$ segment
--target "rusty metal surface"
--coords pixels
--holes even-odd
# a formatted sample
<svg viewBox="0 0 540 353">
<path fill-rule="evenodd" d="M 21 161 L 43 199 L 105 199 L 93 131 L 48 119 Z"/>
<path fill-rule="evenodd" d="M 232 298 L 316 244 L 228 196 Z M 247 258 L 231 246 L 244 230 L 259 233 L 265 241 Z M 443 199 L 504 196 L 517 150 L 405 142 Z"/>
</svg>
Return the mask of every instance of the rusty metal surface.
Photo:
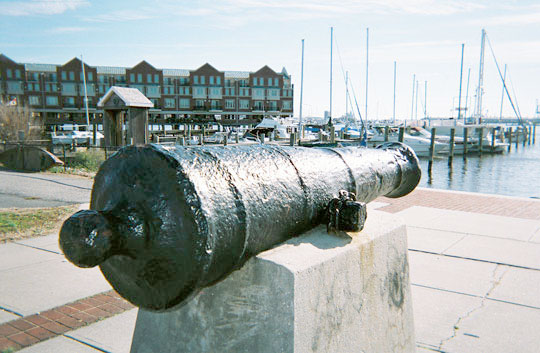
<svg viewBox="0 0 540 353">
<path fill-rule="evenodd" d="M 102 272 L 118 293 L 136 305 L 151 310 L 165 310 L 181 304 L 200 289 L 222 279 L 252 256 L 311 228 L 324 221 L 328 203 L 343 190 L 354 193 L 358 201 L 366 203 L 381 195 L 400 197 L 412 191 L 421 179 L 418 161 L 413 151 L 404 145 L 393 143 L 377 149 L 352 147 L 338 148 L 319 148 L 285 147 L 266 145 L 224 146 L 187 148 L 177 146 L 169 148 L 153 145 L 126 147 L 107 160 L 96 175 L 92 193 L 90 211 L 76 214 L 65 222 L 60 232 L 60 244 L 67 258 L 76 265 L 86 267 L 100 265 Z"/>
</svg>

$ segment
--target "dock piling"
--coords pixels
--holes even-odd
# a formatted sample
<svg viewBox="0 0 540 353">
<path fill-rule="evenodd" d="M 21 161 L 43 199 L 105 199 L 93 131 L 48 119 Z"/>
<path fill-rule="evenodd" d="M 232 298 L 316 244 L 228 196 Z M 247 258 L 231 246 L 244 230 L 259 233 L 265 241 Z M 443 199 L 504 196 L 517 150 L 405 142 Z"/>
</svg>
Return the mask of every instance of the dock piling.
<svg viewBox="0 0 540 353">
<path fill-rule="evenodd" d="M 431 130 L 431 140 L 429 152 L 429 156 L 428 169 L 431 170 L 433 162 L 433 159 L 435 151 L 435 143 L 436 129 L 434 126 Z"/>
<path fill-rule="evenodd" d="M 512 151 L 511 150 L 512 140 L 513 129 L 514 128 L 510 127 L 508 129 L 508 152 Z"/>
<path fill-rule="evenodd" d="M 455 136 L 455 128 L 451 128 L 450 131 L 449 150 L 449 157 L 448 162 L 449 166 L 451 166 L 453 161 L 454 150 Z"/>
<path fill-rule="evenodd" d="M 483 128 L 477 128 L 478 136 L 478 148 L 479 156 L 483 155 L 482 154 L 483 146 Z"/>
<path fill-rule="evenodd" d="M 466 159 L 466 156 L 468 152 L 468 129 L 469 128 L 465 127 L 463 129 L 463 143 L 464 145 L 463 158 Z"/>
<path fill-rule="evenodd" d="M 387 126 L 389 125 L 385 126 L 384 131 L 384 142 L 388 142 L 389 140 L 389 126 Z"/>
<path fill-rule="evenodd" d="M 405 129 L 404 127 L 400 127 L 399 130 L 399 134 L 398 141 L 402 143 L 403 143 L 404 139 L 404 135 Z"/>
</svg>

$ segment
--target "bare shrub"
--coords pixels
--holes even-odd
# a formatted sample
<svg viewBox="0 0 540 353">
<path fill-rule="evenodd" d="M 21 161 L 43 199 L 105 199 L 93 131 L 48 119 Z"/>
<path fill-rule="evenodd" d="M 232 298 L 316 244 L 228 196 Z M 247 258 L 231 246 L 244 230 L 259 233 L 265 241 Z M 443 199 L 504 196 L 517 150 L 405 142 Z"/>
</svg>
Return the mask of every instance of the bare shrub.
<svg viewBox="0 0 540 353">
<path fill-rule="evenodd" d="M 0 105 L 0 141 L 10 142 L 21 141 L 19 142 L 41 139 L 44 129 L 44 121 L 39 116 L 35 116 L 30 108 L 18 105 L 14 106 L 10 106 Z"/>
</svg>

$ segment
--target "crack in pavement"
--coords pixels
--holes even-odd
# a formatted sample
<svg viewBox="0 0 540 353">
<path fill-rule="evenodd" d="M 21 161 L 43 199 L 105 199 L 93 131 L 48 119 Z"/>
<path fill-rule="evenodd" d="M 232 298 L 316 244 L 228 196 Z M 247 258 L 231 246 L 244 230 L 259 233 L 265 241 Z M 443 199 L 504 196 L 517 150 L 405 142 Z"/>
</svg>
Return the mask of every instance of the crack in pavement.
<svg viewBox="0 0 540 353">
<path fill-rule="evenodd" d="M 500 275 L 496 279 L 497 270 L 504 265 L 497 264 L 495 267 L 491 276 L 492 280 L 492 285 L 491 287 L 482 298 L 480 305 L 472 309 L 463 315 L 459 317 L 455 324 L 453 326 L 453 332 L 451 336 L 441 340 L 439 344 L 437 349 L 441 351 L 443 346 L 457 336 L 457 332 L 462 321 L 468 318 L 475 312 L 482 309 L 489 298 L 488 297 L 492 292 L 500 283 L 503 277 L 508 271 L 509 267 L 505 266 L 505 268 Z"/>
</svg>

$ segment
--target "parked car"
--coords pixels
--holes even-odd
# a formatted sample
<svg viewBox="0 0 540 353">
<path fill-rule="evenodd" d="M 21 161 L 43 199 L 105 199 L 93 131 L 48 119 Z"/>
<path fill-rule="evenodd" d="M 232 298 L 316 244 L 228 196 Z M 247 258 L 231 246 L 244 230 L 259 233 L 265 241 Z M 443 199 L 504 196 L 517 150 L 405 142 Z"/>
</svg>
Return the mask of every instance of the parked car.
<svg viewBox="0 0 540 353">
<path fill-rule="evenodd" d="M 90 143 L 93 144 L 93 131 L 79 131 L 75 130 L 59 134 L 56 133 L 52 135 L 52 140 L 53 144 L 67 144 L 71 145 L 74 141 L 78 144 L 83 144 L 87 143 L 88 139 L 90 139 Z M 96 132 L 96 138 L 98 142 L 99 146 L 104 136 L 101 132 Z"/>
</svg>

